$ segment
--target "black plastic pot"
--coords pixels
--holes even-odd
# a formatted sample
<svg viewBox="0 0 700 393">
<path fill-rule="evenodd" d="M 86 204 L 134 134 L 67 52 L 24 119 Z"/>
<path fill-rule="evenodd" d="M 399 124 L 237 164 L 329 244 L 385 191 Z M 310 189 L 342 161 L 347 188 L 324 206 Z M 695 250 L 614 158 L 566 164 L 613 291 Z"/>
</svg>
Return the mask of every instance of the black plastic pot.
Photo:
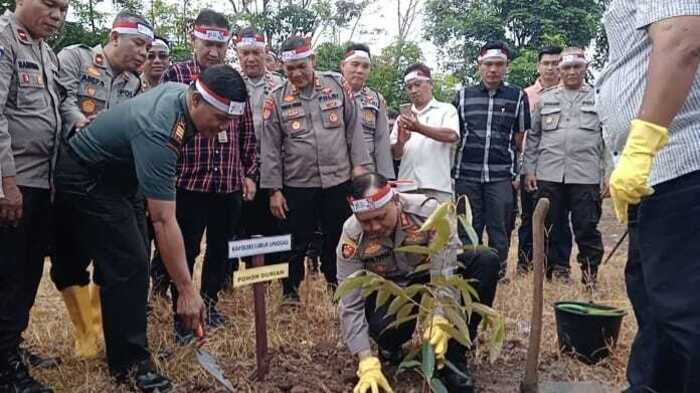
<svg viewBox="0 0 700 393">
<path fill-rule="evenodd" d="M 554 303 L 559 348 L 563 352 L 572 354 L 587 364 L 594 364 L 610 355 L 610 349 L 615 347 L 623 318 L 626 314 L 625 310 L 603 305 L 588 303 L 566 301 Z"/>
</svg>

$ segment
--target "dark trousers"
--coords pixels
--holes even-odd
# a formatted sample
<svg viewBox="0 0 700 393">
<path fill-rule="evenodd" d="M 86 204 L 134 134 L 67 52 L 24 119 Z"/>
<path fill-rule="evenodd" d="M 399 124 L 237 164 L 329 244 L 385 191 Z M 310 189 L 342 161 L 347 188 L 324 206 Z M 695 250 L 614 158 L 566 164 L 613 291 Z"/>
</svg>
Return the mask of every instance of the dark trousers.
<svg viewBox="0 0 700 393">
<path fill-rule="evenodd" d="M 521 223 L 518 232 L 518 268 L 523 271 L 532 269 L 533 246 L 532 227 L 532 222 L 534 211 L 536 204 L 536 192 L 529 192 L 524 189 L 525 181 L 525 177 L 521 177 L 521 182 L 520 199 L 521 209 Z M 572 236 L 569 221 L 569 216 L 565 215 L 562 222 L 557 226 L 561 229 L 557 234 L 556 238 L 552 237 L 556 234 L 551 234 L 550 247 L 558 255 L 557 260 L 570 260 L 572 248 Z"/>
<path fill-rule="evenodd" d="M 86 241 L 89 235 L 85 232 L 88 226 L 80 225 L 66 225 L 66 223 L 76 223 L 75 219 L 81 215 L 79 207 L 75 205 L 72 195 L 61 192 L 55 194 L 52 210 L 54 249 L 51 258 L 50 276 L 54 284 L 59 291 L 71 286 L 86 286 L 92 281 L 88 268 L 93 259 L 90 253 L 90 246 Z M 101 283 L 99 272 L 95 268 L 94 279 L 97 284 Z"/>
<path fill-rule="evenodd" d="M 282 224 L 286 232 L 292 234 L 292 249 L 290 257 L 289 277 L 283 281 L 284 294 L 297 293 L 300 284 L 304 277 L 304 261 L 309 245 L 312 240 L 320 222 L 325 237 L 323 243 L 321 254 L 321 269 L 328 283 L 336 283 L 336 248 L 340 238 L 345 220 L 352 214 L 346 198 L 349 192 L 349 183 L 347 182 L 336 186 L 325 189 L 317 188 L 303 188 L 285 187 L 283 191 L 289 210 L 287 218 Z"/>
<path fill-rule="evenodd" d="M 21 341 L 21 334 L 27 328 L 30 314 L 43 272 L 44 258 L 48 249 L 49 230 L 50 196 L 49 190 L 25 187 L 19 187 L 23 197 L 23 215 L 18 227 L 0 227 L 0 354 L 15 350 Z"/>
<path fill-rule="evenodd" d="M 218 293 L 223 288 L 226 277 L 228 259 L 228 242 L 235 238 L 241 212 L 242 200 L 242 195 L 240 191 L 228 194 L 195 192 L 182 189 L 178 189 L 176 210 L 178 223 L 182 231 L 188 265 L 191 275 L 194 270 L 195 261 L 200 253 L 200 246 L 205 229 L 207 234 L 206 241 L 206 251 L 203 264 L 202 275 L 201 294 L 208 306 L 213 307 L 218 301 Z M 173 283 L 171 287 L 173 307 L 177 306 L 178 292 Z"/>
<path fill-rule="evenodd" d="M 632 344 L 630 356 L 627 368 L 627 375 L 630 386 L 630 393 L 648 393 L 647 387 L 660 392 L 682 392 L 682 382 L 674 367 L 677 362 L 669 345 L 668 335 L 662 335 L 654 320 L 653 313 L 647 292 L 642 266 L 640 251 L 637 214 L 638 206 L 631 206 L 629 210 L 629 243 L 628 258 L 625 270 L 625 279 L 628 296 L 632 304 L 638 327 L 637 333 Z"/>
<path fill-rule="evenodd" d="M 570 213 L 575 240 L 579 250 L 577 258 L 583 272 L 596 272 L 601 262 L 604 250 L 601 235 L 597 228 L 601 216 L 602 204 L 599 185 L 581 184 L 570 184 L 542 181 L 538 181 L 538 198 L 547 197 L 550 201 L 550 207 L 545 228 L 549 228 L 547 259 L 547 273 L 550 278 L 552 274 L 568 275 L 570 268 L 568 259 L 563 259 L 550 239 L 561 239 L 564 224 Z"/>
<path fill-rule="evenodd" d="M 92 173 L 83 167 L 63 149 L 58 160 L 56 175 L 56 185 L 59 193 L 64 193 L 63 200 L 76 215 L 72 220 L 54 224 L 59 232 L 63 226 L 83 226 L 78 232 L 85 234 L 84 244 L 90 245 L 88 254 L 92 256 L 101 280 L 100 291 L 104 333 L 108 365 L 112 373 L 119 374 L 125 373 L 134 365 L 150 358 L 147 340 L 146 304 L 148 287 L 148 242 L 144 204 L 143 199 L 139 197 L 135 181 L 126 181 L 123 173 L 105 171 L 99 174 Z"/>
<path fill-rule="evenodd" d="M 253 201 L 244 202 L 239 227 L 238 238 L 249 238 L 252 236 L 274 236 L 280 234 L 279 222 L 272 214 L 270 210 L 269 194 L 268 191 L 259 188 Z M 277 263 L 280 259 L 281 255 L 277 254 L 268 254 L 264 255 L 266 264 L 272 264 Z M 229 279 L 236 265 L 229 264 L 229 273 L 226 275 Z M 247 263 L 251 263 L 252 257 L 243 258 Z"/>
<path fill-rule="evenodd" d="M 696 297 L 700 283 L 700 170 L 656 186 L 654 195 L 643 199 L 638 209 L 636 237 L 633 245 L 639 249 L 638 262 L 627 268 L 627 288 L 637 317 L 641 319 L 639 332 L 633 344 L 629 362 L 630 383 L 636 388 L 640 383 L 657 391 L 673 393 L 680 392 L 700 392 L 700 303 Z"/>
<path fill-rule="evenodd" d="M 412 320 L 398 326 L 387 329 L 389 325 L 395 321 L 396 315 L 387 316 L 387 312 L 391 299 L 382 307 L 376 308 L 376 293 L 374 293 L 365 300 L 365 313 L 369 326 L 370 335 L 380 348 L 392 351 L 398 350 L 400 346 L 412 338 L 416 325 L 416 319 Z M 484 252 L 467 252 L 459 256 L 459 261 L 465 266 L 459 268 L 457 273 L 466 279 L 476 280 L 473 284 L 479 295 L 480 303 L 491 306 L 495 297 L 498 280 L 499 266 L 499 257 L 491 251 Z M 476 338 L 477 330 L 481 318 L 477 313 L 473 313 L 469 323 L 469 333 L 472 341 Z M 429 274 L 423 274 L 410 281 L 409 285 L 418 283 L 423 284 L 430 280 Z M 457 351 L 456 355 L 463 355 L 465 350 L 461 345 L 450 345 L 450 351 Z"/>
<path fill-rule="evenodd" d="M 507 237 L 507 217 L 512 214 L 513 196 L 512 182 L 508 180 L 499 182 L 485 183 L 457 180 L 456 185 L 457 200 L 461 195 L 466 195 L 470 201 L 473 219 L 472 225 L 477 234 L 480 244 L 484 230 L 486 230 L 491 248 L 495 249 L 500 259 L 501 272 L 499 273 L 501 277 L 505 276 L 507 265 L 509 241 Z M 460 227 L 460 238 L 464 244 L 470 243 L 464 231 Z M 460 204 L 459 209 L 464 209 L 464 205 Z"/>
</svg>

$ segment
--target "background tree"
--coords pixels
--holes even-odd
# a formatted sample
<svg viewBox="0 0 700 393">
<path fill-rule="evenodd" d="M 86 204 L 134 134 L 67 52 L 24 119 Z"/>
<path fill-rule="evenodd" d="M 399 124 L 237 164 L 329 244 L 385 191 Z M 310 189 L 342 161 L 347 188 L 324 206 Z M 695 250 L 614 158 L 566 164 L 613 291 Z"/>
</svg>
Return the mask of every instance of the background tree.
<svg viewBox="0 0 700 393">
<path fill-rule="evenodd" d="M 479 47 L 489 40 L 502 40 L 508 43 L 516 59 L 521 55 L 526 56 L 514 64 L 514 69 L 509 78 L 511 82 L 520 85 L 527 85 L 533 81 L 532 68 L 537 59 L 531 54 L 553 40 L 562 41 L 568 45 L 587 48 L 599 30 L 600 21 L 606 0 L 534 0 L 525 2 L 518 0 L 426 0 L 425 9 L 425 38 L 431 40 L 439 49 L 442 58 L 441 65 L 447 70 L 455 73 L 468 84 L 477 80 L 476 63 Z"/>
</svg>

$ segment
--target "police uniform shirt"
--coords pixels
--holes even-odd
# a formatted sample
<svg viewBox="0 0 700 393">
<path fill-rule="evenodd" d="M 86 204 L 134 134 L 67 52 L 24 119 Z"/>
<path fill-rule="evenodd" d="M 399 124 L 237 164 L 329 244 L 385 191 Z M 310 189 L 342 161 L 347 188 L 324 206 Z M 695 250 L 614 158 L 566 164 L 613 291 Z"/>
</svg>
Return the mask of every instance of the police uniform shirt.
<svg viewBox="0 0 700 393">
<path fill-rule="evenodd" d="M 59 74 L 61 84 L 66 88 L 67 96 L 61 107 L 61 112 L 64 122 L 64 130 L 71 130 L 77 122 L 89 116 L 96 114 L 138 94 L 141 87 L 141 80 L 136 74 L 127 71 L 115 74 L 103 52 L 103 48 L 99 44 L 93 48 L 80 44 L 64 48 L 58 55 L 61 67 Z"/>
<path fill-rule="evenodd" d="M 122 178 L 130 178 L 139 182 L 141 192 L 148 198 L 171 201 L 175 200 L 175 189 L 176 167 L 181 146 L 194 134 L 195 129 L 188 115 L 186 101 L 187 85 L 169 82 L 158 86 L 145 93 L 118 105 L 105 112 L 91 123 L 73 136 L 69 141 L 70 147 L 84 165 L 94 171 L 106 167 L 122 169 L 117 171 Z"/>
<path fill-rule="evenodd" d="M 388 127 L 387 107 L 385 101 L 381 94 L 367 87 L 364 87 L 355 93 L 355 96 L 359 105 L 360 114 L 365 142 L 371 159 L 377 172 L 389 179 L 395 178 L 393 159 L 390 149 L 390 140 L 389 142 L 390 131 Z"/>
<path fill-rule="evenodd" d="M 59 108 L 62 93 L 57 82 L 58 62 L 55 55 L 48 44 L 42 40 L 34 40 L 29 33 L 20 23 L 13 12 L 7 11 L 0 18 L 0 107 L 2 111 L 0 118 L 0 170 L 3 176 L 15 176 L 17 184 L 21 186 L 48 189 L 50 185 L 50 176 L 58 133 L 61 123 Z"/>
<path fill-rule="evenodd" d="M 439 205 L 437 201 L 420 194 L 405 194 L 399 193 L 401 211 L 398 226 L 392 237 L 370 239 L 364 237 L 361 225 L 354 215 L 345 222 L 342 235 L 336 252 L 338 279 L 339 283 L 362 270 L 367 270 L 392 280 L 401 285 L 408 284 L 408 276 L 417 266 L 425 261 L 425 255 L 399 252 L 393 252 L 394 248 L 409 245 L 428 245 L 431 239 L 430 234 L 425 232 L 419 232 L 420 227 Z M 343 337 L 351 353 L 355 354 L 370 349 L 368 326 L 365 316 L 365 302 L 360 290 L 353 290 L 340 301 L 340 312 Z M 456 269 L 456 257 L 461 251 L 462 244 L 455 233 L 443 251 L 431 257 L 431 275 L 451 276 Z"/>
<path fill-rule="evenodd" d="M 241 71 L 241 75 L 244 79 L 249 96 L 249 100 L 253 113 L 255 134 L 259 146 L 263 123 L 263 107 L 266 99 L 270 92 L 278 86 L 282 84 L 284 80 L 278 76 L 267 71 L 261 78 L 254 80 L 246 76 Z"/>
<path fill-rule="evenodd" d="M 578 90 L 572 91 L 562 86 L 554 87 L 544 92 L 537 105 L 537 109 L 533 117 L 533 126 L 527 137 L 523 171 L 527 174 L 536 176 L 538 180 L 571 184 L 601 184 L 605 169 L 605 159 L 603 138 L 600 120 L 595 107 L 595 93 L 589 85 L 584 85 Z"/>
<path fill-rule="evenodd" d="M 287 81 L 271 92 L 265 103 L 263 114 L 264 125 L 261 140 L 261 188 L 280 189 L 284 186 L 307 188 L 329 188 L 350 180 L 352 167 L 363 165 L 372 166 L 364 141 L 361 122 L 354 97 L 349 86 L 340 74 L 329 72 L 317 72 L 314 83 L 304 92 L 300 92 L 294 85 Z"/>
</svg>

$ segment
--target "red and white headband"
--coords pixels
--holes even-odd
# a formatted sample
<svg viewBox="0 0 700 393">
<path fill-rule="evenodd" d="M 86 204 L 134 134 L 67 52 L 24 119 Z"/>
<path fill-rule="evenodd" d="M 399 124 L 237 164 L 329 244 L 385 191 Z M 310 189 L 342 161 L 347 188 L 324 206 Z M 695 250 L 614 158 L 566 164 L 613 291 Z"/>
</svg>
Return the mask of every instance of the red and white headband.
<svg viewBox="0 0 700 393">
<path fill-rule="evenodd" d="M 487 59 L 500 59 L 506 61 L 508 60 L 508 55 L 503 50 L 499 49 L 488 49 L 481 54 L 478 59 L 479 62 L 483 61 Z"/>
<path fill-rule="evenodd" d="M 349 52 L 348 52 L 346 56 L 345 57 L 345 61 L 359 60 L 362 59 L 371 62 L 371 58 L 369 53 L 365 51 L 361 50 L 353 50 Z"/>
<path fill-rule="evenodd" d="M 223 43 L 228 43 L 231 36 L 230 32 L 226 29 L 217 27 L 198 25 L 200 26 L 195 26 L 195 29 L 193 33 L 194 37 L 207 41 Z"/>
<path fill-rule="evenodd" d="M 388 204 L 391 201 L 395 194 L 389 183 L 383 187 L 379 189 L 373 194 L 364 198 L 355 199 L 353 198 L 348 198 L 351 209 L 353 213 L 359 213 L 373 210 L 381 208 Z"/>
<path fill-rule="evenodd" d="M 243 37 L 239 38 L 236 42 L 236 48 L 257 48 L 264 49 L 266 48 L 266 44 L 264 36 L 260 35 L 256 35 L 253 37 L 249 36 L 247 37 Z"/>
<path fill-rule="evenodd" d="M 409 83 L 412 81 L 429 81 L 432 79 L 431 78 L 427 76 L 422 72 L 418 70 L 416 70 L 409 73 L 404 77 L 404 81 L 405 83 Z"/>
<path fill-rule="evenodd" d="M 571 54 L 566 54 L 562 56 L 562 60 L 559 64 L 560 67 L 570 65 L 586 65 L 588 64 L 585 58 L 585 55 L 581 53 L 569 53 Z"/>
<path fill-rule="evenodd" d="M 293 50 L 281 52 L 281 58 L 284 63 L 289 62 L 306 59 L 314 54 L 313 50 L 310 46 L 304 45 Z"/>
<path fill-rule="evenodd" d="M 244 114 L 246 102 L 232 101 L 215 93 L 199 80 L 195 81 L 195 88 L 206 101 L 216 109 L 221 111 L 231 116 Z"/>
<path fill-rule="evenodd" d="M 141 23 L 128 21 L 126 20 L 122 20 L 114 23 L 112 27 L 112 31 L 117 33 L 122 34 L 138 35 L 148 39 L 151 42 L 154 38 L 154 33 L 152 29 L 146 25 Z"/>
</svg>

